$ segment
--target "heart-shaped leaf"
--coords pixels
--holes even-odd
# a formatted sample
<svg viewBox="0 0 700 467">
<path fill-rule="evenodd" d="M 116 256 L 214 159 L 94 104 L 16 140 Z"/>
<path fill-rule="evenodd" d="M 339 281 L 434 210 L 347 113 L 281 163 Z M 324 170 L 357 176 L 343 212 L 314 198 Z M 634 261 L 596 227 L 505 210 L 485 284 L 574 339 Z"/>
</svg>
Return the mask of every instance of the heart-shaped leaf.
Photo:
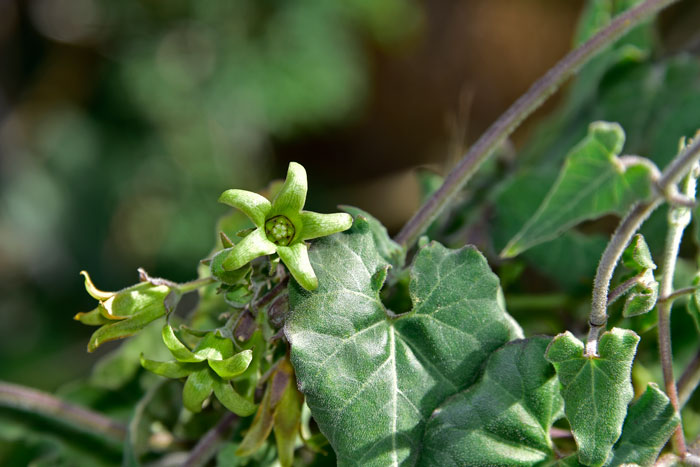
<svg viewBox="0 0 700 467">
<path fill-rule="evenodd" d="M 639 340 L 639 336 L 631 330 L 615 328 L 601 336 L 599 343 L 599 356 L 593 357 L 584 356 L 584 344 L 568 331 L 555 337 L 547 350 L 546 357 L 554 366 L 562 386 L 561 391 L 565 404 L 565 412 L 579 449 L 578 456 L 581 463 L 591 466 L 599 466 L 604 465 L 613 446 L 620 436 L 628 405 L 633 396 L 631 381 L 631 367 Z"/>
<path fill-rule="evenodd" d="M 384 465 L 415 464 L 421 448 L 423 433 L 428 417 L 447 397 L 460 391 L 475 381 L 484 362 L 493 351 L 508 341 L 523 336 L 520 328 L 504 310 L 498 278 L 491 272 L 484 257 L 473 246 L 452 251 L 434 242 L 420 250 L 411 269 L 410 292 L 414 310 L 398 316 L 384 307 L 378 294 L 387 263 L 378 252 L 366 221 L 359 218 L 351 231 L 317 241 L 309 253 L 319 280 L 319 289 L 309 293 L 295 283 L 290 284 L 290 311 L 285 330 L 292 347 L 291 356 L 299 383 L 315 419 L 335 450 L 340 465 Z"/>
<path fill-rule="evenodd" d="M 551 339 L 543 336 L 509 343 L 491 355 L 480 381 L 465 391 L 454 396 L 436 410 L 427 425 L 420 465 L 488 465 L 529 466 L 552 458 L 554 453 L 549 433 L 552 423 L 562 416 L 563 402 L 559 392 L 559 384 L 552 365 L 544 359 L 544 353 Z"/>
<path fill-rule="evenodd" d="M 570 151 L 559 177 L 535 214 L 507 245 L 501 254 L 505 257 L 514 257 L 533 246 L 551 239 L 584 220 L 593 219 L 609 213 L 623 214 L 635 202 L 649 196 L 652 192 L 651 169 L 647 164 L 635 163 L 626 165 L 617 157 L 621 152 L 625 138 L 624 132 L 617 123 L 595 122 L 590 126 L 588 136 Z"/>
</svg>

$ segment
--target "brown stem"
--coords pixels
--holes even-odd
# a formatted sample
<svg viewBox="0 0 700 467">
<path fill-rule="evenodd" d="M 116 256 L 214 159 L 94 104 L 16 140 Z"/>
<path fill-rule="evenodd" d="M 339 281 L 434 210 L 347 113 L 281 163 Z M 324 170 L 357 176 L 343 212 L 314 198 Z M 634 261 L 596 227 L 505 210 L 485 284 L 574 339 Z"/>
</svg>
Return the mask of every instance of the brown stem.
<svg viewBox="0 0 700 467">
<path fill-rule="evenodd" d="M 230 434 L 231 429 L 234 423 L 238 420 L 238 416 L 229 412 L 221 418 L 219 422 L 204 435 L 192 450 L 183 464 L 183 467 L 200 467 L 206 465 L 216 454 L 221 444 L 227 439 Z"/>
<path fill-rule="evenodd" d="M 687 402 L 700 382 L 700 352 L 698 352 L 686 368 L 677 383 L 679 404 L 681 408 L 684 407 Z"/>
<path fill-rule="evenodd" d="M 62 400 L 50 394 L 20 385 L 0 381 L 0 405 L 41 415 L 69 424 L 79 430 L 92 434 L 98 434 L 104 437 L 120 443 L 125 440 L 127 431 L 126 426 L 101 414 L 71 403 Z"/>
<path fill-rule="evenodd" d="M 407 247 L 411 246 L 451 201 L 481 165 L 509 135 L 571 76 L 591 58 L 642 21 L 679 0 L 646 0 L 637 6 L 619 15 L 604 28 L 579 47 L 570 52 L 543 76 L 532 85 L 529 90 L 498 118 L 476 142 L 448 175 L 440 188 L 433 194 L 404 226 L 395 238 L 397 242 Z M 679 168 L 679 178 L 684 172 Z"/>
</svg>

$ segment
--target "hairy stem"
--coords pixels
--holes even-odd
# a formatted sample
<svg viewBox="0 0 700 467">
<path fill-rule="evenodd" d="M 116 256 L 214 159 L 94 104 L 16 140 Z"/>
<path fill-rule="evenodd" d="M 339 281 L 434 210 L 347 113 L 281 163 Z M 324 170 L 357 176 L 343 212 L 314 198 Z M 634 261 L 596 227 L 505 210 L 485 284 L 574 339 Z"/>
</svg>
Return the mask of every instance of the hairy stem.
<svg viewBox="0 0 700 467">
<path fill-rule="evenodd" d="M 684 231 L 691 219 L 691 209 L 686 207 L 674 207 L 669 210 L 668 217 L 669 229 L 667 235 L 659 284 L 659 296 L 667 297 L 673 294 L 673 282 L 680 245 Z M 660 358 L 666 392 L 675 410 L 680 414 L 680 408 L 678 394 L 673 371 L 673 363 L 670 322 L 672 301 L 665 300 L 658 303 L 658 333 Z M 687 452 L 681 422 L 672 437 L 675 451 L 683 457 Z M 696 187 L 696 180 L 693 173 L 689 173 L 684 180 L 682 192 L 687 197 L 694 199 Z"/>
<path fill-rule="evenodd" d="M 220 446 L 227 438 L 230 434 L 231 428 L 238 419 L 236 415 L 232 413 L 228 413 L 221 418 L 219 422 L 204 435 L 192 450 L 183 464 L 184 467 L 201 467 L 207 464 L 216 454 Z"/>
<path fill-rule="evenodd" d="M 591 58 L 642 21 L 679 0 L 646 0 L 637 6 L 616 17 L 611 23 L 579 47 L 569 53 L 544 75 L 531 86 L 529 90 L 498 118 L 476 142 L 448 175 L 442 185 L 423 205 L 405 225 L 394 239 L 400 244 L 409 248 L 452 200 L 457 193 L 467 182 L 480 166 L 510 134 L 570 77 Z M 680 176 L 684 171 L 679 167 Z"/>
<path fill-rule="evenodd" d="M 662 173 L 657 183 L 657 192 L 652 199 L 635 205 L 618 226 L 604 252 L 596 272 L 593 290 L 591 313 L 589 319 L 590 328 L 586 346 L 586 356 L 597 356 L 597 341 L 607 322 L 607 309 L 609 288 L 613 273 L 625 248 L 634 234 L 649 215 L 663 200 L 666 193 L 668 193 L 682 175 L 690 171 L 696 164 L 700 156 L 700 138 L 696 138 L 694 142 L 683 149 Z M 671 294 L 660 291 L 662 297 Z"/>
<path fill-rule="evenodd" d="M 688 401 L 696 388 L 700 382 L 700 353 L 699 351 L 688 365 L 684 371 L 677 384 L 679 405 L 682 409 Z"/>
<path fill-rule="evenodd" d="M 101 414 L 71 403 L 62 400 L 50 394 L 30 388 L 6 382 L 0 381 L 0 405 L 14 409 L 30 412 L 51 418 L 67 424 L 89 434 L 96 434 L 119 443 L 125 440 L 127 430 L 126 426 Z"/>
<path fill-rule="evenodd" d="M 661 199 L 657 199 L 652 202 L 637 203 L 623 219 L 615 231 L 603 254 L 597 270 L 594 282 L 591 313 L 589 319 L 590 328 L 586 346 L 586 356 L 597 356 L 597 344 L 600 333 L 604 330 L 607 322 L 608 291 L 613 274 L 621 256 L 629 242 L 641 225 L 661 202 Z"/>
</svg>

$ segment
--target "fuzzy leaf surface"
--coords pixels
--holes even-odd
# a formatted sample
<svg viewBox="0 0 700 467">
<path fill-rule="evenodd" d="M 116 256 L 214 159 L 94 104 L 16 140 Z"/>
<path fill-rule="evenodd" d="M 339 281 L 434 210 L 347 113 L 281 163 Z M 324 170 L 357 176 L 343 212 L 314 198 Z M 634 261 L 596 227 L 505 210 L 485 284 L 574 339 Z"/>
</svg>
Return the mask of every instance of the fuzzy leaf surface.
<svg viewBox="0 0 700 467">
<path fill-rule="evenodd" d="M 640 337 L 632 331 L 614 328 L 602 335 L 599 341 L 598 357 L 584 357 L 584 344 L 568 331 L 555 337 L 547 349 L 546 357 L 555 367 L 561 386 L 561 391 L 565 404 L 565 412 L 579 449 L 578 454 L 580 463 L 591 466 L 601 466 L 605 464 L 614 445 L 620 436 L 628 405 L 634 396 L 631 381 L 631 367 Z"/>
<path fill-rule="evenodd" d="M 475 381 L 482 365 L 491 353 L 506 342 L 522 336 L 522 331 L 504 309 L 498 279 L 490 270 L 483 256 L 471 246 L 452 251 L 434 242 L 419 251 L 412 267 L 409 288 L 414 310 L 397 317 L 386 310 L 379 297 L 381 271 L 388 264 L 378 251 L 367 221 L 358 218 L 350 231 L 322 239 L 314 244 L 309 254 L 319 279 L 319 289 L 307 292 L 294 282 L 290 286 L 290 312 L 285 330 L 292 347 L 291 356 L 299 384 L 315 419 L 336 453 L 339 465 L 416 465 L 425 425 L 432 412 L 448 397 L 467 387 Z"/>
<path fill-rule="evenodd" d="M 633 164 L 625 167 L 618 157 L 624 144 L 625 134 L 618 124 L 603 122 L 596 122 L 591 125 L 587 136 L 569 152 L 564 166 L 556 182 L 534 215 L 508 244 L 502 253 L 503 257 L 513 257 L 533 246 L 554 238 L 566 230 L 585 220 L 594 219 L 606 214 L 622 214 L 636 201 L 647 198 L 652 190 L 650 167 L 640 164 Z"/>
<path fill-rule="evenodd" d="M 492 353 L 480 381 L 468 389 L 449 399 L 436 410 L 427 425 L 420 465 L 432 466 L 443 465 L 491 465 L 528 466 L 553 458 L 553 453 L 549 430 L 553 422 L 562 415 L 563 401 L 559 392 L 559 384 L 552 365 L 544 359 L 544 353 L 551 339 L 542 336 L 529 339 L 512 342 Z"/>
</svg>

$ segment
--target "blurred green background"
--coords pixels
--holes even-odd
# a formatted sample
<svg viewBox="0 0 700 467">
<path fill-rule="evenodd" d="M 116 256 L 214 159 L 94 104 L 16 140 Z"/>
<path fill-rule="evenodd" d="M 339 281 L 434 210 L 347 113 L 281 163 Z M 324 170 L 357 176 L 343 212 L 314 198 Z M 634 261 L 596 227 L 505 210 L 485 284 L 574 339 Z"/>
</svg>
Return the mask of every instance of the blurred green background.
<svg viewBox="0 0 700 467">
<path fill-rule="evenodd" d="M 0 379 L 51 390 L 86 373 L 98 357 L 84 352 L 91 329 L 71 320 L 74 313 L 94 307 L 77 272 L 88 269 L 98 287 L 114 291 L 137 281 L 136 267 L 143 267 L 151 274 L 182 282 L 195 277 L 197 264 L 211 250 L 216 219 L 228 210 L 215 201 L 223 190 L 233 187 L 259 191 L 273 178 L 281 178 L 290 159 L 306 165 L 310 178 L 309 209 L 330 212 L 338 203 L 353 204 L 372 212 L 395 232 L 419 205 L 420 186 L 411 168 L 429 164 L 442 174 L 480 133 L 541 74 L 570 49 L 583 0 L 412 0 L 218 0 L 196 1 L 170 0 L 1 0 L 0 5 L 0 367 Z M 698 2 L 687 0 L 665 14 L 661 22 L 662 57 L 679 51 L 698 53 Z M 513 136 L 519 148 L 536 121 L 556 106 L 557 98 Z"/>
</svg>

